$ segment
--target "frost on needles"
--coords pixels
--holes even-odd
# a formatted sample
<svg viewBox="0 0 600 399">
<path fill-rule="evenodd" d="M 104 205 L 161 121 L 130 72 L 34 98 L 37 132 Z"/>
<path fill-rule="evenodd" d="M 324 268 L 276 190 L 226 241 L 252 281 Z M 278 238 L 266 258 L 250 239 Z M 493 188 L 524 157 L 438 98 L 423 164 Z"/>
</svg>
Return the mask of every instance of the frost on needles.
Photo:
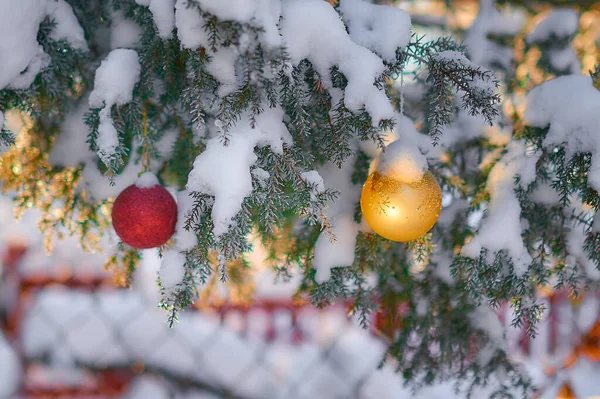
<svg viewBox="0 0 600 399">
<path fill-rule="evenodd" d="M 491 66 L 509 69 L 513 50 L 492 41 L 495 35 L 516 35 L 520 30 L 487 0 L 465 38 L 468 49 L 449 38 L 431 39 L 411 33 L 411 17 L 401 9 L 358 0 L 325 1 L 321 0 L 117 0 L 106 2 L 23 0 L 14 8 L 9 0 L 0 0 L 0 112 L 3 189 L 12 195 L 21 211 L 31 203 L 45 214 L 40 224 L 51 242 L 54 235 L 78 235 L 86 248 L 108 247 L 113 254 L 108 265 L 129 278 L 141 255 L 123 245 L 111 244 L 107 210 L 118 193 L 135 182 L 143 167 L 176 195 L 179 211 L 175 236 L 163 253 L 159 278 L 169 322 L 173 325 L 181 310 L 191 305 L 214 276 L 233 285 L 246 265 L 252 239 L 259 239 L 272 251 L 264 262 L 285 278 L 302 275 L 301 289 L 318 307 L 345 298 L 364 324 L 381 308 L 393 317 L 401 306 L 407 306 L 402 329 L 387 336 L 387 358 L 416 386 L 453 376 L 478 384 L 494 384 L 497 392 L 528 394 L 528 379 L 507 359 L 501 333 L 491 330 L 493 313 L 490 307 L 507 300 L 514 305 L 514 325 L 527 325 L 532 334 L 543 309 L 534 299 L 538 284 L 557 284 L 578 291 L 598 281 L 599 224 L 593 216 L 600 206 L 596 123 L 598 96 L 591 77 L 572 76 L 551 80 L 530 93 L 524 123 L 514 123 L 499 105 L 502 88 Z M 394 244 L 373 234 L 362 220 L 358 204 L 361 188 L 377 158 L 388 144 L 391 152 L 381 160 L 403 158 L 397 166 L 419 177 L 428 167 L 440 183 L 446 200 L 438 223 L 426 236 L 406 244 Z M 533 46 L 553 35 L 571 35 L 572 14 L 568 25 L 552 30 L 549 22 L 530 37 Z M 550 57 L 554 65 L 575 68 L 568 51 Z M 8 162 L 27 166 L 30 174 L 9 173 Z M 486 350 L 473 362 L 472 347 Z M 497 372 L 503 379 L 487 379 Z M 98 231 L 108 232 L 100 241 Z"/>
</svg>

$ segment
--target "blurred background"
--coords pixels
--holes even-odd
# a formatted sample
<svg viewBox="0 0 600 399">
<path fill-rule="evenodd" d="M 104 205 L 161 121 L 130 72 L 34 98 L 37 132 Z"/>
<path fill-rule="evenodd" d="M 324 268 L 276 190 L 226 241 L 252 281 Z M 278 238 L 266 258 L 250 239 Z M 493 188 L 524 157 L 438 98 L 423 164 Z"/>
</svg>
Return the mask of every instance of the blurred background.
<svg viewBox="0 0 600 399">
<path fill-rule="evenodd" d="M 263 264 L 269 252 L 257 245 L 249 260 L 253 268 L 238 275 L 232 267 L 233 285 L 211 280 L 196 307 L 185 312 L 173 329 L 166 326 L 167 314 L 156 306 L 161 298 L 155 281 L 160 262 L 155 250 L 146 250 L 128 288 L 121 288 L 114 273 L 102 269 L 111 254 L 84 252 L 75 238 L 58 241 L 49 255 L 46 251 L 45 236 L 37 231 L 40 214 L 30 210 L 16 221 L 10 197 L 0 197 L 0 398 L 204 398 L 285 398 L 289 399 L 330 398 L 414 398 L 429 399 L 462 397 L 453 392 L 461 381 L 450 381 L 424 388 L 416 394 L 403 386 L 402 375 L 396 373 L 392 361 L 380 367 L 386 347 L 384 330 L 401 326 L 380 313 L 373 315 L 365 329 L 344 302 L 318 310 L 295 295 L 300 280 L 292 274 L 287 281 L 276 281 L 276 275 Z M 477 36 L 490 38 L 489 43 L 472 43 L 474 62 L 513 69 L 503 105 L 508 116 L 522 111 L 524 93 L 552 75 L 539 67 L 542 61 L 566 71 L 588 71 L 599 63 L 600 9 L 594 5 L 578 11 L 579 31 L 571 40 L 552 50 L 554 57 L 544 58 L 538 47 L 527 47 L 525 37 L 539 27 L 552 11 L 552 2 L 531 8 L 527 1 L 513 1 L 495 15 L 496 24 L 479 24 L 476 19 L 483 12 L 478 1 L 417 1 L 399 1 L 397 5 L 411 13 L 415 31 L 430 38 L 450 34 L 466 39 Z M 509 327 L 510 316 L 503 306 L 498 311 L 498 320 L 507 327 L 507 341 L 513 358 L 529 371 L 540 389 L 538 397 L 569 399 L 600 398 L 600 303 L 595 292 L 573 299 L 560 292 L 539 292 L 548 306 L 536 340 L 528 339 L 523 328 Z M 412 93 L 409 82 L 405 86 L 408 111 L 420 93 Z M 485 391 L 475 391 L 473 398 L 487 398 Z"/>
</svg>

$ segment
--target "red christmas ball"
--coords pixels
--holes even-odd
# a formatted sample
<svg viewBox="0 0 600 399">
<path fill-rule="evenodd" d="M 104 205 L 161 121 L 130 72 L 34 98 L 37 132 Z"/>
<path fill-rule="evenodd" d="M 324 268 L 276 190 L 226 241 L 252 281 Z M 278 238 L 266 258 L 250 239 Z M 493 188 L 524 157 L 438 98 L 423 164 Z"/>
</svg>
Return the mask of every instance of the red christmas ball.
<svg viewBox="0 0 600 399">
<path fill-rule="evenodd" d="M 171 194 L 159 184 L 157 179 L 152 175 L 149 179 L 143 175 L 137 183 L 126 188 L 115 200 L 112 211 L 112 221 L 115 231 L 122 241 L 132 247 L 139 249 L 144 249 L 162 246 L 171 238 L 175 231 L 177 216 L 177 205 Z"/>
</svg>

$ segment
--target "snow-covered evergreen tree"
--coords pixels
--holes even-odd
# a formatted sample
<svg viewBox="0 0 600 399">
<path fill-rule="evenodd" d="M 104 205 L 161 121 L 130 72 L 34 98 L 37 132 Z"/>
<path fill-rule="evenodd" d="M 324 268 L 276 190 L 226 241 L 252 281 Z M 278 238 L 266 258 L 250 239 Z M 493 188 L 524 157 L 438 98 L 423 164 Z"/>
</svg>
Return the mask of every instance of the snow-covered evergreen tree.
<svg viewBox="0 0 600 399">
<path fill-rule="evenodd" d="M 389 346 L 387 357 L 408 380 L 418 385 L 454 376 L 485 385 L 492 372 L 503 376 L 499 393 L 519 387 L 526 396 L 530 383 L 504 353 L 502 329 L 492 308 L 505 301 L 514 306 L 514 325 L 524 325 L 532 335 L 544 309 L 535 299 L 539 287 L 566 287 L 576 294 L 598 284 L 600 261 L 600 185 L 600 96 L 597 71 L 585 76 L 572 41 L 579 28 L 579 16 L 590 4 L 581 1 L 578 9 L 554 9 L 529 32 L 525 20 L 540 9 L 521 2 L 481 0 L 479 13 L 460 43 L 448 37 L 432 39 L 414 32 L 409 14 L 396 7 L 359 0 L 18 0 L 0 0 L 0 117 L 2 153 L 0 167 L 3 190 L 13 196 L 18 213 L 35 206 L 45 213 L 40 222 L 50 250 L 53 240 L 67 234 L 80 236 L 83 247 L 93 251 L 104 247 L 114 251 L 108 265 L 126 280 L 139 261 L 138 251 L 122 244 L 111 246 L 110 208 L 115 197 L 143 172 L 152 172 L 176 195 L 179 211 L 175 236 L 164 247 L 159 281 L 170 324 L 177 320 L 178 312 L 193 303 L 207 280 L 233 278 L 245 265 L 252 237 L 259 237 L 271 252 L 267 261 L 284 279 L 297 269 L 304 275 L 301 291 L 320 307 L 342 298 L 352 301 L 352 311 L 368 323 L 371 313 L 380 311 L 392 322 L 383 335 Z M 374 234 L 362 219 L 359 202 L 361 188 L 380 153 L 395 140 L 405 168 L 432 172 L 443 190 L 443 210 L 432 231 L 409 243 L 394 243 Z M 428 25 L 435 20 L 412 21 Z"/>
</svg>

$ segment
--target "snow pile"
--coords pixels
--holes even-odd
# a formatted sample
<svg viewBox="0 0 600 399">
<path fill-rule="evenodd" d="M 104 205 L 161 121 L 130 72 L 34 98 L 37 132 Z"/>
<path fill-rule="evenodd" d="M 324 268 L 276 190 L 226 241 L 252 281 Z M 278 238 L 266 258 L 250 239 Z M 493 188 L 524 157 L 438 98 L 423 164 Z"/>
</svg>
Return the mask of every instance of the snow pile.
<svg viewBox="0 0 600 399">
<path fill-rule="evenodd" d="M 381 56 L 387 61 L 393 62 L 396 58 L 396 52 L 397 48 L 404 48 L 409 42 L 411 35 L 411 20 L 409 14 L 398 8 L 368 3 L 363 0 L 341 0 L 339 9 L 348 28 L 351 39 L 356 43 L 370 49 Z"/>
<path fill-rule="evenodd" d="M 111 106 L 116 105 L 124 105 L 132 100 L 132 92 L 139 79 L 141 69 L 138 58 L 138 54 L 133 50 L 127 49 L 115 49 L 108 54 L 96 71 L 93 90 L 89 98 L 89 105 L 94 108 L 102 108 L 99 113 L 100 121 L 96 142 L 100 159 L 108 166 L 119 145 L 119 137 L 111 117 Z"/>
<path fill-rule="evenodd" d="M 393 108 L 385 93 L 374 86 L 375 79 L 379 77 L 385 68 L 381 59 L 369 50 L 355 43 L 348 34 L 340 17 L 330 4 L 321 0 L 291 0 L 284 3 L 282 13 L 283 18 L 280 25 L 286 48 L 290 55 L 292 63 L 297 64 L 304 59 L 308 59 L 313 65 L 325 87 L 331 88 L 330 69 L 334 66 L 338 66 L 340 70 L 348 80 L 344 101 L 346 107 L 352 111 L 358 111 L 364 106 L 371 116 L 373 125 L 377 126 L 381 120 L 393 118 Z"/>
<path fill-rule="evenodd" d="M 212 217 L 214 225 L 213 233 L 218 236 L 226 233 L 232 223 L 232 220 L 241 208 L 243 200 L 252 193 L 252 181 L 251 168 L 258 159 L 253 150 L 257 146 L 261 147 L 269 146 L 274 153 L 283 154 L 283 145 L 293 143 L 290 134 L 282 121 L 283 111 L 280 107 L 268 109 L 256 117 L 256 126 L 252 128 L 249 121 L 250 116 L 246 113 L 228 133 L 229 143 L 225 146 L 219 137 L 212 138 L 207 141 L 205 150 L 196 158 L 193 168 L 188 177 L 187 190 L 191 192 L 198 192 L 214 196 L 215 200 L 212 210 Z M 221 124 L 217 121 L 217 128 Z"/>
<path fill-rule="evenodd" d="M 151 12 L 158 31 L 158 35 L 162 38 L 169 39 L 172 35 L 172 31 L 175 25 L 175 0 L 135 0 L 136 3 L 143 6 L 148 6 Z"/>
<path fill-rule="evenodd" d="M 481 0 L 479 12 L 476 19 L 466 33 L 464 43 L 470 58 L 474 63 L 488 67 L 495 65 L 499 65 L 506 70 L 510 70 L 511 65 L 513 58 L 513 49 L 503 46 L 492 40 L 487 38 L 491 36 L 516 36 L 526 21 L 526 14 L 515 8 L 505 8 L 504 12 L 499 11 L 494 0 Z"/>
<path fill-rule="evenodd" d="M 428 168 L 427 160 L 416 145 L 407 137 L 402 137 L 388 145 L 381 154 L 377 162 L 377 171 L 381 174 L 406 183 L 412 183 L 420 181 Z"/>
<path fill-rule="evenodd" d="M 340 169 L 335 164 L 329 163 L 320 169 L 320 174 L 324 179 L 326 187 L 339 192 L 339 196 L 326 210 L 331 227 L 331 232 L 335 238 L 333 242 L 327 231 L 322 231 L 319 236 L 315 245 L 313 267 L 317 270 L 315 279 L 319 284 L 327 281 L 331 276 L 331 269 L 335 267 L 345 267 L 354 264 L 356 239 L 360 227 L 354 220 L 355 205 L 360 199 L 361 186 L 352 183 L 352 175 L 354 168 L 355 157 L 351 156 L 345 161 Z"/>
<path fill-rule="evenodd" d="M 553 37 L 559 39 L 574 36 L 578 29 L 579 23 L 579 18 L 576 11 L 570 8 L 556 8 L 551 11 L 541 22 L 537 24 L 532 32 L 527 35 L 526 40 L 530 43 L 537 43 L 549 41 Z"/>
<path fill-rule="evenodd" d="M 70 6 L 63 0 L 54 1 L 46 0 L 24 0 L 20 1 L 0 0 L 0 7 L 0 68 L 0 90 L 5 88 L 18 89 L 25 89 L 29 87 L 39 72 L 50 64 L 50 58 L 43 50 L 37 41 L 37 36 L 39 25 L 47 15 L 55 21 L 56 25 L 50 36 L 55 40 L 67 40 L 74 48 L 86 50 L 87 45 L 84 39 L 83 32 Z"/>
<path fill-rule="evenodd" d="M 600 191 L 600 136 L 598 132 L 600 124 L 600 115 L 598 111 L 600 107 L 600 92 L 593 87 L 591 77 L 583 75 L 569 75 L 550 80 L 533 89 L 527 96 L 527 106 L 524 116 L 524 121 L 530 126 L 544 128 L 549 126 L 549 130 L 543 142 L 543 147 L 551 149 L 557 146 L 564 145 L 567 159 L 579 152 L 589 152 L 592 156 L 591 166 L 588 175 L 588 183 L 595 191 Z"/>
<path fill-rule="evenodd" d="M 521 209 L 520 204 L 514 190 L 514 177 L 519 174 L 521 181 L 521 185 L 525 187 L 535 180 L 536 172 L 535 165 L 541 153 L 530 157 L 526 157 L 526 150 L 524 141 L 512 141 L 507 148 L 507 152 L 492 169 L 488 177 L 487 188 L 490 195 L 490 201 L 487 211 L 487 215 L 483 220 L 477 233 L 468 244 L 462 248 L 462 254 L 472 258 L 477 258 L 483 248 L 490 250 L 489 257 L 493 261 L 494 253 L 505 249 L 511 257 L 515 268 L 515 273 L 519 276 L 526 272 L 528 267 L 531 263 L 532 259 L 522 241 L 522 229 L 520 217 Z"/>
</svg>

